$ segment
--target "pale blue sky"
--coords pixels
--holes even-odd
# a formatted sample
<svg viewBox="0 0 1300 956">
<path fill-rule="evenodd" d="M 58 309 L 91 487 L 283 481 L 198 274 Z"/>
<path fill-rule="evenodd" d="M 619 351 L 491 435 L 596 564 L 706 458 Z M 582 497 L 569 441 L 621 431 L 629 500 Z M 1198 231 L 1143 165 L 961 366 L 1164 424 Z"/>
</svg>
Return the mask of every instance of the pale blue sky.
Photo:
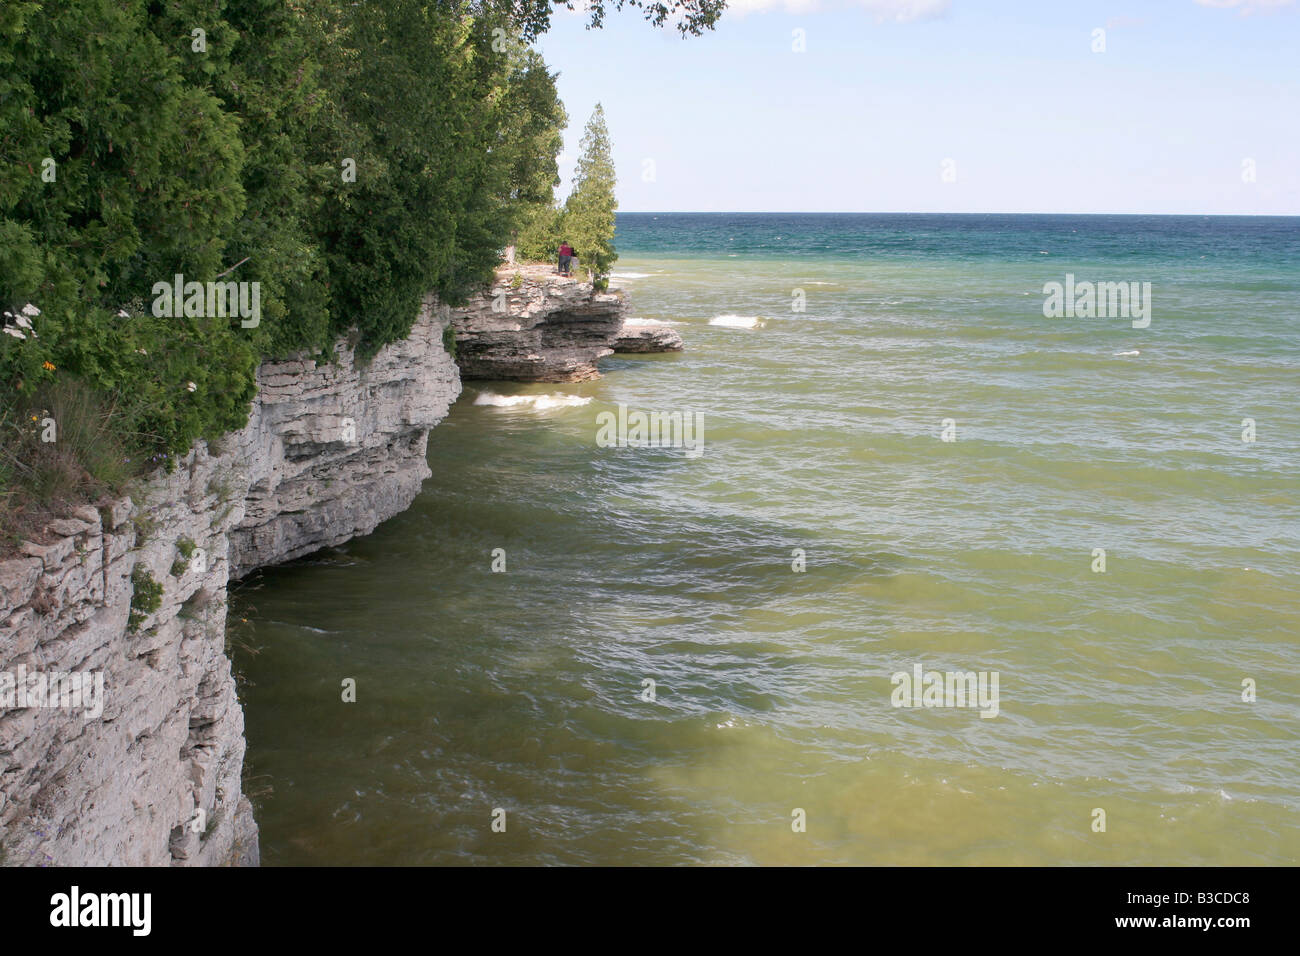
<svg viewBox="0 0 1300 956">
<path fill-rule="evenodd" d="M 1294 0 L 828 0 L 736 0 L 713 33 L 685 40 L 643 22 L 635 10 L 609 14 L 604 30 L 585 31 L 580 15 L 557 11 L 552 29 L 538 44 L 549 64 L 560 71 L 559 88 L 572 120 L 561 165 L 565 196 L 582 126 L 597 99 L 604 104 L 614 144 L 620 208 L 626 211 L 841 211 L 1300 214 L 1300 10 Z M 1105 53 L 1092 53 L 1094 28 L 1105 28 Z M 806 53 L 792 52 L 795 29 L 806 30 Z M 1242 182 L 1245 160 L 1253 160 L 1256 180 Z M 944 160 L 952 160 L 953 182 L 943 181 Z M 646 160 L 653 160 L 653 181 L 645 181 Z"/>
</svg>

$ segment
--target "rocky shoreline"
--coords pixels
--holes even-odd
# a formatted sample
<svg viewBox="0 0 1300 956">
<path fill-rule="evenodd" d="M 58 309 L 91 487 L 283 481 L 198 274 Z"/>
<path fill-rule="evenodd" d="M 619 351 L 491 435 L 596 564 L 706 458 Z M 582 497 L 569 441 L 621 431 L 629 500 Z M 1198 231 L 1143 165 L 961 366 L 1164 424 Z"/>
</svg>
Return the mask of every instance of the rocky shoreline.
<svg viewBox="0 0 1300 956">
<path fill-rule="evenodd" d="M 617 291 L 599 293 L 572 277 L 559 276 L 549 265 L 519 265 L 499 268 L 494 285 L 466 306 L 452 310 L 451 323 L 455 336 L 457 362 L 465 379 L 537 382 L 576 382 L 598 378 L 598 361 L 611 354 L 628 309 L 624 295 Z"/>
<path fill-rule="evenodd" d="M 453 310 L 428 296 L 409 336 L 361 363 L 346 342 L 337 343 L 335 362 L 321 365 L 305 355 L 263 364 L 248 425 L 211 446 L 200 441 L 169 474 L 157 473 L 128 495 L 47 524 L 41 543 L 26 542 L 18 555 L 0 561 L 0 861 L 7 865 L 257 865 L 259 853 L 252 806 L 243 792 L 243 715 L 225 646 L 227 585 L 250 572 L 361 536 L 408 507 L 431 472 L 425 457 L 429 431 L 443 419 L 460 392 L 462 378 L 570 382 L 598 377 L 598 360 L 616 351 L 680 350 L 659 326 L 625 325 L 627 301 L 622 292 L 600 292 L 541 266 L 502 267 L 492 288 Z M 103 674 L 102 713 L 69 706 L 62 675 L 90 672 Z M 36 677 L 60 685 L 62 698 L 36 702 Z M 16 695 L 19 674 L 34 692 L 21 702 Z M 448 327 L 455 340 L 455 361 L 443 345 Z"/>
</svg>

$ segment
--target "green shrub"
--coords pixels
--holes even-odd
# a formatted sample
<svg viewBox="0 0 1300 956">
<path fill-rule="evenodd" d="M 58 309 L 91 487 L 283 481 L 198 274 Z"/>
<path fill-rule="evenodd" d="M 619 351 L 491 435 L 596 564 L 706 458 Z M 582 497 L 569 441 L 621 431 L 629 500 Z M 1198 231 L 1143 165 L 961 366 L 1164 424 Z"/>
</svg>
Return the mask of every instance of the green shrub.
<svg viewBox="0 0 1300 956">
<path fill-rule="evenodd" d="M 137 566 L 132 573 L 133 590 L 128 621 L 128 630 L 133 633 L 137 632 L 139 627 L 148 616 L 160 609 L 163 586 L 154 579 L 148 570 Z"/>
<path fill-rule="evenodd" d="M 549 24 L 550 3 L 501 0 L 388 0 L 376 4 L 337 0 L 79 0 L 75 3 L 9 0 L 0 5 L 0 311 L 0 428 L 9 449 L 29 448 L 19 424 L 48 388 L 72 378 L 100 397 L 94 428 L 73 456 L 30 466 L 15 452 L 0 452 L 0 522 L 14 488 L 37 499 L 85 482 L 73 462 L 106 488 L 150 464 L 169 467 L 201 437 L 212 441 L 246 423 L 259 361 L 299 351 L 329 355 L 334 341 L 355 326 L 360 358 L 407 334 L 429 290 L 454 306 L 492 278 L 502 248 L 513 238 L 524 257 L 553 261 L 561 217 L 552 200 L 565 115 L 551 73 L 537 53 L 514 42 L 500 49 L 500 35 L 533 38 Z M 580 253 L 601 275 L 609 263 L 605 244 L 608 139 L 594 117 L 568 212 Z M 180 275 L 188 282 L 258 282 L 262 320 L 246 327 L 239 316 L 156 316 L 154 287 Z M 686 33 L 711 27 L 721 0 L 686 0 L 677 6 Z M 664 4 L 628 0 L 661 25 L 669 13 Z M 599 26 L 605 6 L 597 1 L 590 17 Z"/>
<path fill-rule="evenodd" d="M 259 359 L 301 350 L 328 350 L 334 338 L 356 325 L 363 357 L 408 333 L 423 297 L 431 288 L 453 303 L 489 279 L 519 211 L 551 188 L 564 118 L 551 74 L 534 51 L 493 49 L 498 32 L 515 33 L 510 5 L 402 0 L 360 5 L 340 0 L 300 0 L 292 5 L 258 0 L 90 0 L 68 5 L 9 0 L 0 17 L 0 307 L 16 315 L 30 302 L 40 309 L 39 335 L 0 336 L 0 403 L 28 394 L 50 377 L 47 362 L 98 389 L 135 395 L 129 431 L 143 440 L 139 451 L 183 453 L 199 437 L 213 439 L 245 422 Z M 237 318 L 154 317 L 154 283 L 187 280 L 260 282 L 262 322 L 246 329 Z M 191 31 L 202 24 L 205 48 L 195 51 Z"/>
<path fill-rule="evenodd" d="M 552 263 L 556 262 L 559 246 L 562 240 L 560 229 L 561 212 L 550 202 L 539 204 L 523 212 L 516 243 L 516 257 L 522 261 Z"/>
<path fill-rule="evenodd" d="M 197 549 L 195 542 L 187 536 L 182 536 L 176 542 L 176 549 L 180 555 L 173 563 L 170 569 L 171 576 L 180 578 L 191 566 L 191 559 Z"/>
</svg>

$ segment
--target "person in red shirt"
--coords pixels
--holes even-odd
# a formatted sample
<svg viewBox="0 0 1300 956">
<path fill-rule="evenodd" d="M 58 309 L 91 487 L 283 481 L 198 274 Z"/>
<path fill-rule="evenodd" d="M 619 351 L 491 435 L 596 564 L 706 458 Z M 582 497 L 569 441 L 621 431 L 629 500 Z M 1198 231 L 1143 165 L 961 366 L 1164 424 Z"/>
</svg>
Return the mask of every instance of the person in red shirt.
<svg viewBox="0 0 1300 956">
<path fill-rule="evenodd" d="M 559 268 L 558 270 L 561 275 L 567 276 L 571 274 L 573 250 L 566 240 L 561 243 L 558 251 L 559 257 Z"/>
</svg>

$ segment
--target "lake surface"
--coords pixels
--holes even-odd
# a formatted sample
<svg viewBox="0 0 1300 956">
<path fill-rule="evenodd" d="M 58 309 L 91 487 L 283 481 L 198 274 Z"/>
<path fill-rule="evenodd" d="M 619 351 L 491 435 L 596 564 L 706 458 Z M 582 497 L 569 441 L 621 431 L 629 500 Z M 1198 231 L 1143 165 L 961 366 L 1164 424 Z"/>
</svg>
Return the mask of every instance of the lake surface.
<svg viewBox="0 0 1300 956">
<path fill-rule="evenodd" d="M 230 632 L 248 727 L 247 789 L 255 798 L 265 864 L 1297 864 L 1300 847 L 1300 219 L 1171 217 L 621 214 L 614 282 L 629 291 L 633 315 L 673 322 L 687 344 L 682 355 L 611 357 L 596 383 L 527 386 L 472 382 L 428 444 L 433 475 L 412 508 L 363 539 L 251 577 L 232 596 Z M 1142 329 L 1126 317 L 1045 317 L 1045 282 L 1150 282 L 1150 324 Z M 598 415 L 628 410 L 703 413 L 703 449 L 601 446 Z M 997 674 L 997 717 L 970 706 L 895 707 L 893 674 L 922 671 Z M 340 681 L 357 680 L 357 703 L 340 703 Z"/>
</svg>

